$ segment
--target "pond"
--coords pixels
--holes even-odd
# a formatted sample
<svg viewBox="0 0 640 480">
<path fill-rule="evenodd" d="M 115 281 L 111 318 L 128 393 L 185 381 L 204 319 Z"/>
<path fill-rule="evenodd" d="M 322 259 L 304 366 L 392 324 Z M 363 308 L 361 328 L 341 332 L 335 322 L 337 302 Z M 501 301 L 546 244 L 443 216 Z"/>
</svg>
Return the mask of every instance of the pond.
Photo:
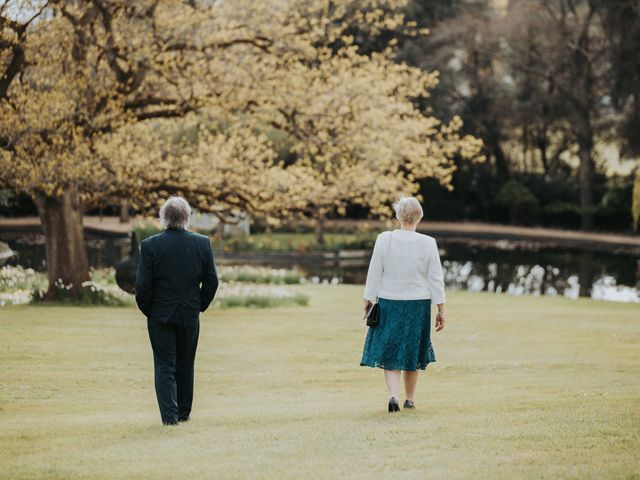
<svg viewBox="0 0 640 480">
<path fill-rule="evenodd" d="M 563 296 L 572 298 L 589 297 L 600 300 L 640 302 L 640 258 L 624 255 L 612 255 L 582 251 L 543 249 L 532 251 L 507 250 L 496 246 L 479 246 L 441 241 L 439 245 L 447 290 L 484 291 L 517 295 L 536 295 Z M 344 283 L 363 284 L 366 278 L 367 266 L 366 261 L 359 264 L 336 266 L 301 265 L 303 270 L 322 279 L 337 275 Z"/>
<path fill-rule="evenodd" d="M 613 301 L 640 302 L 640 257 L 555 248 L 551 249 L 538 245 L 526 249 L 514 248 L 513 244 L 504 241 L 490 242 L 448 242 L 442 239 L 439 244 L 447 289 L 452 290 L 485 291 L 518 295 L 544 295 L 576 298 L 580 296 Z M 315 255 L 229 254 L 216 256 L 218 264 L 238 264 L 249 263 L 281 267 L 297 267 L 318 282 L 329 282 L 334 279 L 350 284 L 361 284 L 365 281 L 368 263 L 366 252 L 344 252 L 340 255 L 324 254 Z M 45 252 L 43 236 L 36 234 L 25 234 L 15 237 L 0 236 L 0 240 L 5 242 L 18 254 L 5 260 L 8 264 L 19 265 L 41 271 L 45 270 Z M 129 253 L 130 241 L 125 238 L 103 238 L 88 236 L 87 241 L 90 264 L 95 267 L 114 266 Z"/>
<path fill-rule="evenodd" d="M 19 265 L 26 268 L 32 268 L 37 271 L 46 271 L 46 260 L 45 241 L 43 236 L 39 234 L 25 234 L 17 235 L 4 232 L 0 234 L 0 241 L 8 244 L 9 248 L 17 254 L 5 260 L 7 265 Z M 87 247 L 90 266 L 98 268 L 116 266 L 120 260 L 129 254 L 130 248 L 130 239 L 120 237 L 99 237 L 90 235 L 86 237 Z"/>
</svg>

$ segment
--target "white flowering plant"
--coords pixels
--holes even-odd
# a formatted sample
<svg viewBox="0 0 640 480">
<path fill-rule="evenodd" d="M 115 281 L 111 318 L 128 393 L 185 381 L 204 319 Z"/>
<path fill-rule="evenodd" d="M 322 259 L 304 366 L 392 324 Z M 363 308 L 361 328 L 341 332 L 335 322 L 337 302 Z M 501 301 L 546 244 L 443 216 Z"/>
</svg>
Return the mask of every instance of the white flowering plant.
<svg viewBox="0 0 640 480">
<path fill-rule="evenodd" d="M 247 266 L 249 265 L 239 266 L 227 265 L 220 268 L 218 273 L 223 282 L 251 283 L 262 284 L 286 284 L 290 285 L 304 283 L 305 279 L 304 273 L 297 269 L 272 268 L 261 266 Z"/>
<path fill-rule="evenodd" d="M 5 266 L 0 269 L 0 306 L 30 303 L 43 301 L 49 286 L 46 275 L 29 268 Z M 115 282 L 115 273 L 112 268 L 92 269 L 91 274 L 91 280 L 82 283 L 82 292 L 79 300 L 74 300 L 74 303 L 96 305 L 119 306 L 133 304 L 133 297 L 120 289 Z M 57 280 L 53 286 L 61 293 L 60 298 L 65 299 L 64 293 L 71 291 L 72 285 L 65 285 L 61 280 Z"/>
<path fill-rule="evenodd" d="M 32 300 L 34 290 L 41 291 L 46 291 L 48 284 L 46 276 L 30 268 L 26 268 L 9 266 L 0 267 L 0 306 L 28 303 Z"/>
<path fill-rule="evenodd" d="M 240 307 L 263 308 L 292 305 L 306 306 L 309 300 L 307 295 L 284 287 L 284 285 L 300 284 L 308 281 L 300 271 L 249 266 L 224 266 L 219 272 L 221 282 L 214 305 L 218 308 Z M 29 268 L 6 266 L 0 269 L 0 306 L 42 302 L 48 289 L 48 281 L 45 274 Z M 136 304 L 133 295 L 126 293 L 117 286 L 115 279 L 115 272 L 113 268 L 91 270 L 91 280 L 83 282 L 80 300 L 74 300 L 73 303 L 92 305 L 120 306 Z M 65 299 L 64 293 L 70 291 L 72 286 L 57 280 L 53 285 L 60 293 L 59 298 Z"/>
<path fill-rule="evenodd" d="M 247 283 L 227 282 L 222 282 L 219 288 L 214 305 L 220 308 L 242 307 L 259 308 L 267 308 L 280 306 L 295 305 L 304 306 L 308 305 L 309 299 L 307 295 L 297 292 L 293 292 L 289 289 L 280 286 L 270 285 L 263 285 Z"/>
<path fill-rule="evenodd" d="M 0 269 L 0 292 L 12 290 L 28 290 L 39 285 L 46 286 L 47 281 L 45 276 L 31 268 L 25 268 L 18 266 L 5 266 Z"/>
</svg>

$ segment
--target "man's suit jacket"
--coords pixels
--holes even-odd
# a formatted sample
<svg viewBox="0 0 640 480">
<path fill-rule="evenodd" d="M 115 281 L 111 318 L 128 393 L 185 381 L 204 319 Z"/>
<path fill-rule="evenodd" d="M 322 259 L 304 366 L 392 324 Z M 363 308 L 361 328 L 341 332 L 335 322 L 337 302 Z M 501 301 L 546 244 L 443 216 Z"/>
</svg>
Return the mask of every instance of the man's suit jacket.
<svg viewBox="0 0 640 480">
<path fill-rule="evenodd" d="M 150 320 L 166 323 L 180 306 L 181 311 L 191 312 L 196 316 L 207 309 L 213 299 L 219 283 L 215 267 L 211 242 L 206 236 L 180 229 L 168 229 L 161 233 L 145 239 L 141 245 L 141 252 L 137 275 L 135 296 L 138 307 Z"/>
</svg>

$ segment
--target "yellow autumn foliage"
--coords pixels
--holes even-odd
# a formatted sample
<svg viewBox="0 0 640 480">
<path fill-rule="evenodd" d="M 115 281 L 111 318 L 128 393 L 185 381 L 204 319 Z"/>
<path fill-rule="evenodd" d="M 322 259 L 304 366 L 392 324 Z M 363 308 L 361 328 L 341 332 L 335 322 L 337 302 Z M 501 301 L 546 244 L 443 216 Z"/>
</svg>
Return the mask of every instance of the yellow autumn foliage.
<svg viewBox="0 0 640 480">
<path fill-rule="evenodd" d="M 118 198 L 130 198 L 139 209 L 153 209 L 162 194 L 181 192 L 199 208 L 223 215 L 237 209 L 276 218 L 293 213 L 322 216 L 343 212 L 348 203 L 361 204 L 382 215 L 398 192 L 417 193 L 419 178 L 432 177 L 450 186 L 455 154 L 468 159 L 478 156 L 479 140 L 461 135 L 459 117 L 446 124 L 418 110 L 415 99 L 427 96 L 437 82 L 437 75 L 395 62 L 395 42 L 379 53 L 361 53 L 353 33 L 376 36 L 389 30 L 409 35 L 422 34 L 400 13 L 405 2 L 396 0 L 334 1 L 291 0 L 192 2 L 177 0 L 89 0 L 85 2 L 34 2 L 18 16 L 3 8 L 1 67 L 9 80 L 4 95 L 0 89 L 0 184 L 40 198 L 77 194 L 85 208 Z M 286 160 L 270 138 L 275 135 L 284 140 Z M 17 75 L 8 71 L 21 52 L 25 54 Z M 21 31 L 25 18 L 34 19 Z"/>
</svg>

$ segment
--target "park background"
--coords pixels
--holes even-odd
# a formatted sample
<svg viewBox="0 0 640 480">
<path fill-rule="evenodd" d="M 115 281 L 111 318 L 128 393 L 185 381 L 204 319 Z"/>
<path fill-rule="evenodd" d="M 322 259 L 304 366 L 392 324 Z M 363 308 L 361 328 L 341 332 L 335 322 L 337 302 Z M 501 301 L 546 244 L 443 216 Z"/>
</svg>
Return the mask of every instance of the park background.
<svg viewBox="0 0 640 480">
<path fill-rule="evenodd" d="M 0 407 L 2 478 L 143 478 L 172 476 L 176 464 L 182 473 L 205 478 L 389 478 L 635 478 L 639 477 L 640 241 L 640 10 L 636 1 L 560 0 L 270 0 L 266 2 L 185 0 L 0 0 L 0 322 L 2 329 Z M 438 360 L 420 380 L 417 411 L 390 418 L 384 411 L 386 396 L 380 372 L 357 368 L 364 335 L 359 300 L 375 235 L 394 226 L 390 207 L 400 194 L 419 196 L 426 217 L 418 229 L 438 240 L 448 292 L 448 328 L 434 339 Z M 191 228 L 211 237 L 222 282 L 213 310 L 204 315 L 197 369 L 194 421 L 170 432 L 157 425 L 146 327 L 131 294 L 141 240 L 161 230 L 156 218 L 160 202 L 173 193 L 185 196 L 195 209 Z"/>
</svg>

